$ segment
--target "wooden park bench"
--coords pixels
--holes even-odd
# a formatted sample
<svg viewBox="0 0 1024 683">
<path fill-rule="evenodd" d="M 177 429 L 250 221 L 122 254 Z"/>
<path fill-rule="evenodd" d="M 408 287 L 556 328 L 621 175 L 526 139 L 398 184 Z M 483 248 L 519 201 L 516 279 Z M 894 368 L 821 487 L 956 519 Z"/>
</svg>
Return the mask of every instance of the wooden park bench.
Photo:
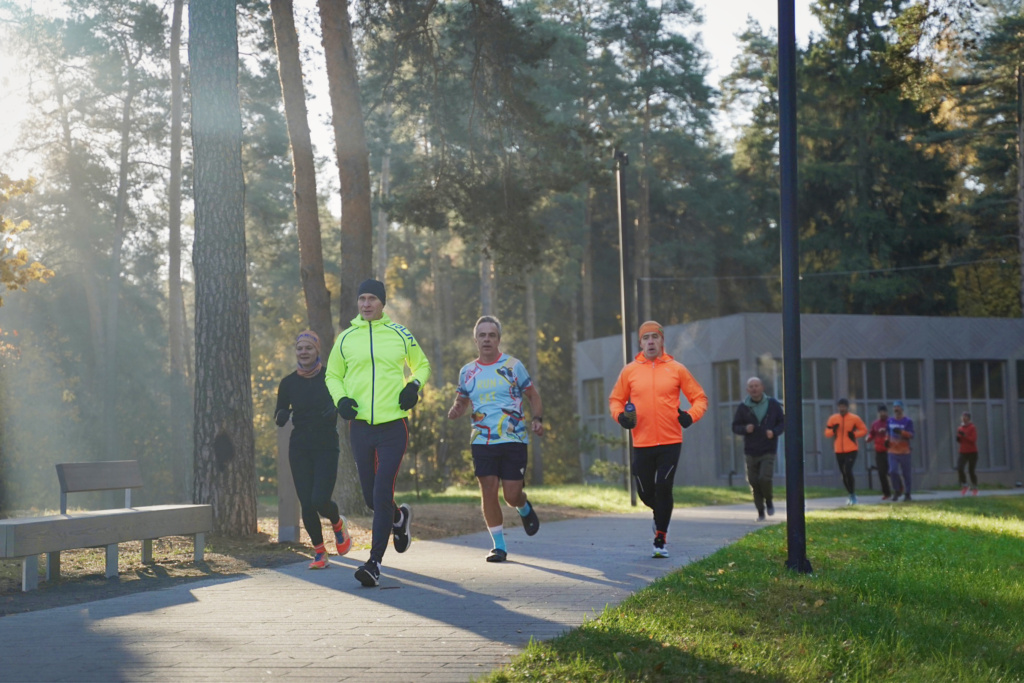
<svg viewBox="0 0 1024 683">
<path fill-rule="evenodd" d="M 37 589 L 39 575 L 38 556 L 45 553 L 47 557 L 47 581 L 60 576 L 60 551 L 81 548 L 106 547 L 105 577 L 110 578 L 118 576 L 118 543 L 142 540 L 142 563 L 152 563 L 152 540 L 166 536 L 194 535 L 194 561 L 203 561 L 205 533 L 212 530 L 212 505 L 160 505 L 137 507 L 131 506 L 131 490 L 143 486 L 138 461 L 107 461 L 90 463 L 68 463 L 56 465 L 61 491 L 61 514 L 38 517 L 0 519 L 0 558 L 21 560 L 23 592 Z M 125 493 L 125 508 L 67 513 L 67 494 L 72 493 L 123 489 Z"/>
</svg>

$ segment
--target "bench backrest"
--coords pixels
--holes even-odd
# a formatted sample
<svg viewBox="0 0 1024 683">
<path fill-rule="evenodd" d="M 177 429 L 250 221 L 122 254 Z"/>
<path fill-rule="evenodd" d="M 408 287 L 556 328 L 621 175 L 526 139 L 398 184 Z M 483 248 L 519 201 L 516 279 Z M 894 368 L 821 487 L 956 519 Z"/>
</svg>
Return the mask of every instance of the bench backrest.
<svg viewBox="0 0 1024 683">
<path fill-rule="evenodd" d="M 109 461 L 86 463 L 64 463 L 56 465 L 61 491 L 61 513 L 65 514 L 67 510 L 67 493 L 121 489 L 125 489 L 125 508 L 131 508 L 131 489 L 142 487 L 142 479 L 138 461 L 127 460 L 125 461 Z"/>
</svg>

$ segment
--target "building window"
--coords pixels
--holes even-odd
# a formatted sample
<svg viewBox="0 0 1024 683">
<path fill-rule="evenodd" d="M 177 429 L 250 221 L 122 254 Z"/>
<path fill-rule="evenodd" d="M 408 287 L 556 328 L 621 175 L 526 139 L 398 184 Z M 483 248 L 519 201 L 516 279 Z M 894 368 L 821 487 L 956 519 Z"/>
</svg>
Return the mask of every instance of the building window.
<svg viewBox="0 0 1024 683">
<path fill-rule="evenodd" d="M 739 402 L 742 400 L 741 380 L 739 374 L 739 360 L 716 363 L 713 364 L 713 373 L 716 390 L 710 398 L 713 401 L 719 460 L 719 476 L 727 476 L 732 472 L 741 475 L 743 481 L 744 463 L 742 437 L 734 434 L 731 428 L 732 420 Z"/>
<path fill-rule="evenodd" d="M 958 446 L 955 440 L 955 434 L 963 412 L 970 412 L 978 434 L 978 468 L 984 470 L 1006 469 L 1009 465 L 1006 432 L 1005 363 L 1001 361 L 936 361 L 934 362 L 936 411 L 935 420 L 936 438 L 939 457 L 953 468 L 958 460 Z M 1020 383 L 1020 369 L 1018 365 L 1018 383 Z M 1018 408 L 1023 414 L 1024 408 Z"/>
<path fill-rule="evenodd" d="M 803 359 L 801 370 L 803 435 L 805 467 L 805 474 L 819 474 L 834 471 L 836 467 L 832 442 L 823 438 L 824 427 L 829 417 L 835 410 L 834 369 L 835 361 L 828 359 Z"/>
<path fill-rule="evenodd" d="M 892 401 L 903 400 L 905 415 L 913 420 L 916 432 L 912 447 L 914 469 L 922 470 L 926 467 L 923 443 L 923 413 L 921 360 L 849 360 L 848 365 L 848 385 L 852 411 L 857 413 L 869 427 L 877 417 L 877 407 L 885 403 L 892 417 Z M 870 444 L 862 443 L 862 449 L 871 448 Z M 873 454 L 871 460 L 864 459 L 868 465 L 873 464 Z"/>
</svg>

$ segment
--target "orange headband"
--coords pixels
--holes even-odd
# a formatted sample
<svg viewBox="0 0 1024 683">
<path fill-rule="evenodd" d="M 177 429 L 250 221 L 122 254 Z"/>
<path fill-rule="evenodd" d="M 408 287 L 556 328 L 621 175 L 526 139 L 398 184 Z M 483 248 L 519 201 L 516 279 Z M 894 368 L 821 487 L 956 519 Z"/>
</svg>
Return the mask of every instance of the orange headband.
<svg viewBox="0 0 1024 683">
<path fill-rule="evenodd" d="M 638 338 L 641 339 L 645 333 L 656 332 L 664 339 L 664 331 L 662 326 L 657 321 L 646 321 L 639 327 Z"/>
</svg>

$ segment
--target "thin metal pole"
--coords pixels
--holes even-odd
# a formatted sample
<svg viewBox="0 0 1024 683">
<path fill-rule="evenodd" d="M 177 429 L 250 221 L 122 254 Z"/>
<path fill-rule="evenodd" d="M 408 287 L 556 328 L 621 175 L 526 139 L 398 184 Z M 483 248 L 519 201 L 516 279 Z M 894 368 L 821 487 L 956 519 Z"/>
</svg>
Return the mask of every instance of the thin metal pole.
<svg viewBox="0 0 1024 683">
<path fill-rule="evenodd" d="M 617 192 L 619 228 L 620 272 L 620 295 L 622 327 L 623 353 L 624 365 L 632 361 L 631 342 L 635 311 L 635 280 L 633 274 L 632 249 L 631 236 L 628 230 L 624 167 L 628 166 L 628 154 L 616 149 L 614 154 L 617 183 Z M 627 450 L 629 477 L 628 487 L 632 506 L 637 506 L 637 495 L 632 465 L 634 448 L 631 432 L 627 431 L 628 446 Z"/>
<path fill-rule="evenodd" d="M 812 569 L 806 554 L 806 532 L 804 484 L 802 398 L 799 293 L 799 239 L 796 221 L 797 204 L 796 103 L 796 68 L 795 11 L 794 0 L 778 0 L 779 29 L 779 89 L 781 204 L 781 246 L 783 351 L 785 403 L 785 443 L 788 553 L 787 568 L 802 573 L 811 573 Z"/>
</svg>

